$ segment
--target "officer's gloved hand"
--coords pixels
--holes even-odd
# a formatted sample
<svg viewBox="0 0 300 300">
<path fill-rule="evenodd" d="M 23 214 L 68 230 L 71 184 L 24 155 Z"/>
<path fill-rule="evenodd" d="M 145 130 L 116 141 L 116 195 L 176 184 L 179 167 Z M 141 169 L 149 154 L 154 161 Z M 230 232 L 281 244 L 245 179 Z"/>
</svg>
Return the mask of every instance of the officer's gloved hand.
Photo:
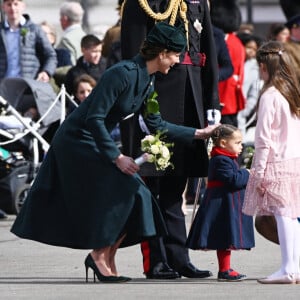
<svg viewBox="0 0 300 300">
<path fill-rule="evenodd" d="M 207 120 L 209 125 L 217 124 L 220 123 L 221 117 L 221 112 L 219 110 L 215 109 L 211 109 L 207 110 Z"/>
</svg>

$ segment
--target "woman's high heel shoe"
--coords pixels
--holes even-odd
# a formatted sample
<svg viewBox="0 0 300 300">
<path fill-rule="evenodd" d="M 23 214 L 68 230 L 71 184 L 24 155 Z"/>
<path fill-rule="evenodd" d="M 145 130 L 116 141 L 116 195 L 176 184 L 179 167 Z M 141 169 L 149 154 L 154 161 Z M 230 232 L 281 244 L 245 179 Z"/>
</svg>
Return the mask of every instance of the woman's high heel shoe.
<svg viewBox="0 0 300 300">
<path fill-rule="evenodd" d="M 85 260 L 84 265 L 85 263 L 86 273 L 86 282 L 88 282 L 88 268 L 90 268 L 93 270 L 94 274 L 94 283 L 96 280 L 96 275 L 98 279 L 98 280 L 104 283 L 116 283 L 125 282 L 131 280 L 131 278 L 122 276 L 105 276 L 102 274 L 101 273 L 94 261 L 90 253 L 88 255 Z"/>
</svg>

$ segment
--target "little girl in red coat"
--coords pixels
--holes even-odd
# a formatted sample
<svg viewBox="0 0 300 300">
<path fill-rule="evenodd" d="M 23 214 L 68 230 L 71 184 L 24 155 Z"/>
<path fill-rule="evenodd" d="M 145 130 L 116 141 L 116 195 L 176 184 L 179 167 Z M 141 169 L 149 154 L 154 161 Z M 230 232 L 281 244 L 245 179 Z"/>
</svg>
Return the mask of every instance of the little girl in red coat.
<svg viewBox="0 0 300 300">
<path fill-rule="evenodd" d="M 223 124 L 215 130 L 212 136 L 214 146 L 212 150 L 208 173 L 208 182 L 206 191 L 202 202 L 197 212 L 187 239 L 187 247 L 191 249 L 212 250 L 216 250 L 219 264 L 218 281 L 237 281 L 244 280 L 246 276 L 235 271 L 230 267 L 231 250 L 249 249 L 254 247 L 254 240 L 253 221 L 252 217 L 247 216 L 242 213 L 242 209 L 244 200 L 244 194 L 249 175 L 248 169 L 240 169 L 237 160 L 238 155 L 242 152 L 242 135 L 239 129 L 229 124 Z"/>
</svg>

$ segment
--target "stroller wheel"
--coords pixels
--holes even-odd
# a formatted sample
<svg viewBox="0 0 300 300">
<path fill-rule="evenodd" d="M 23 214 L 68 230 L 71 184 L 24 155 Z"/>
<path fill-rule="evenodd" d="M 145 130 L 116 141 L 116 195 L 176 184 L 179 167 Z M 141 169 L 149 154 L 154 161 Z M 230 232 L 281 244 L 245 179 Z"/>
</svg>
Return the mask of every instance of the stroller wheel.
<svg viewBox="0 0 300 300">
<path fill-rule="evenodd" d="M 25 184 L 19 188 L 15 194 L 15 198 L 13 204 L 13 209 L 15 214 L 18 214 L 20 211 L 23 205 L 28 194 L 30 187 L 31 189 L 31 184 Z"/>
</svg>

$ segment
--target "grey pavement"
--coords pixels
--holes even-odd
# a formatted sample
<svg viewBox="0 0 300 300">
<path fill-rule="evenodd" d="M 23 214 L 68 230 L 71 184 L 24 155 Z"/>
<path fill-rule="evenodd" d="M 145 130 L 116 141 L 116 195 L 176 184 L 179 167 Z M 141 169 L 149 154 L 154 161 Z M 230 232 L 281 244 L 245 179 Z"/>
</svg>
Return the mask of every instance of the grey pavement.
<svg viewBox="0 0 300 300">
<path fill-rule="evenodd" d="M 190 251 L 191 260 L 198 267 L 211 270 L 215 276 L 207 279 L 192 279 L 184 278 L 173 280 L 147 280 L 143 274 L 142 265 L 142 258 L 139 245 L 121 249 L 117 252 L 117 265 L 120 274 L 132 277 L 132 281 L 121 284 L 104 284 L 99 282 L 95 283 L 92 280 L 92 273 L 90 270 L 90 283 L 85 283 L 85 276 L 84 259 L 89 252 L 85 250 L 79 250 L 50 246 L 35 242 L 18 238 L 9 231 L 16 216 L 10 215 L 8 219 L 0 220 L 0 299 L 93 299 L 225 299 L 299 299 L 300 291 L 300 285 L 261 285 L 255 280 L 270 274 L 278 268 L 280 263 L 280 254 L 278 246 L 269 242 L 260 236 L 256 234 L 256 247 L 250 251 L 232 251 L 232 267 L 248 276 L 246 281 L 233 283 L 223 282 L 218 282 L 216 278 L 217 272 L 217 261 L 215 251 Z M 189 228 L 192 212 L 192 208 L 188 205 L 187 228 Z"/>
</svg>

